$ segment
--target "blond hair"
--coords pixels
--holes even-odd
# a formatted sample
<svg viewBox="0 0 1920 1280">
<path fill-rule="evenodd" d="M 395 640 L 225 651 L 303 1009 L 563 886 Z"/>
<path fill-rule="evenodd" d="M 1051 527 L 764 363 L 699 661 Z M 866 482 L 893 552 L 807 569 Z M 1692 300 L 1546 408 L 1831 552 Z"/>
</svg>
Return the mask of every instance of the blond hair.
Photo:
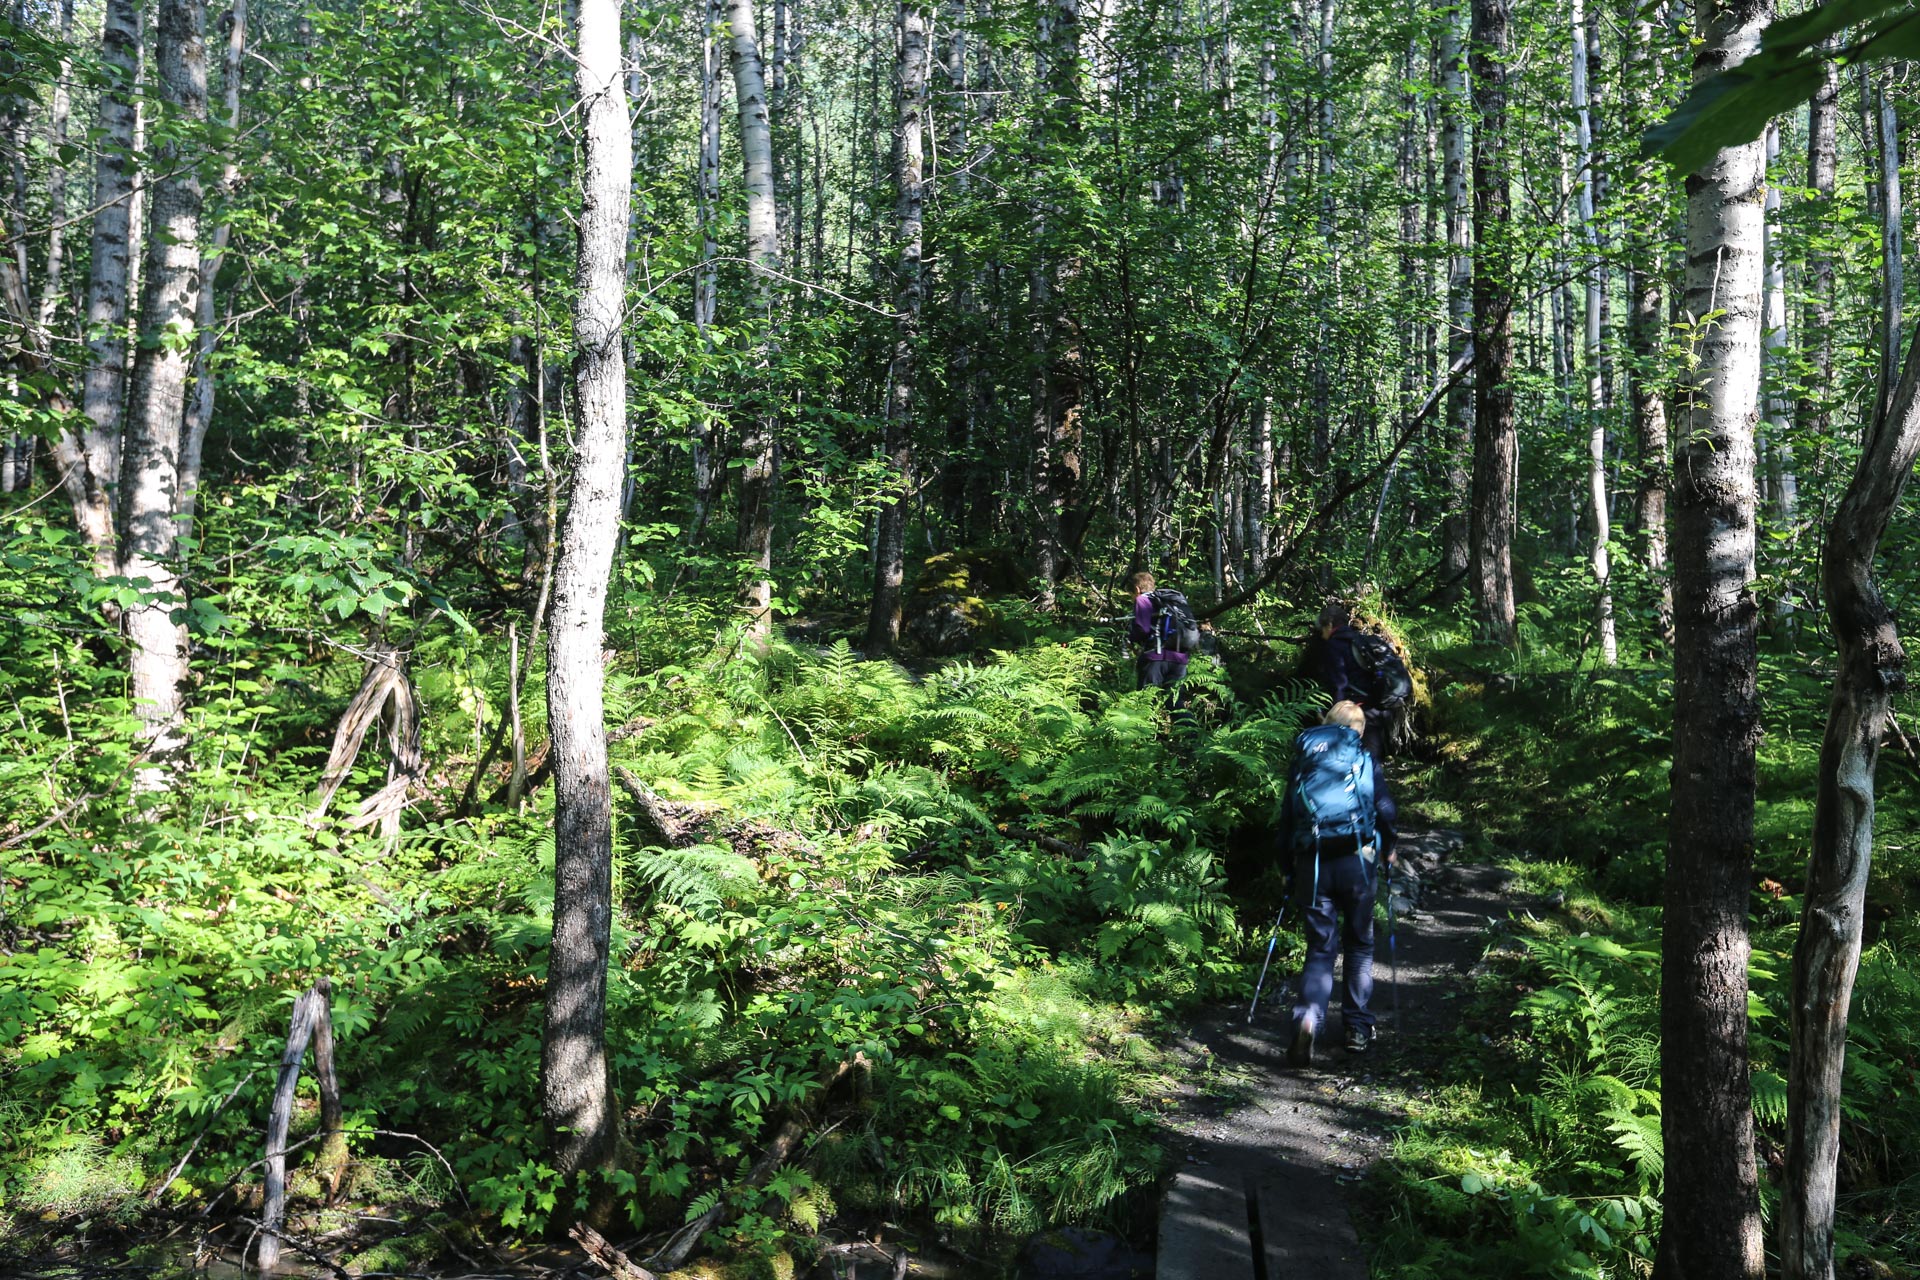
<svg viewBox="0 0 1920 1280">
<path fill-rule="evenodd" d="M 1365 713 L 1360 704 L 1352 701 L 1341 701 L 1332 705 L 1323 717 L 1323 723 L 1340 725 L 1358 733 L 1363 733 L 1365 728 Z"/>
<path fill-rule="evenodd" d="M 1149 594 L 1154 591 L 1156 584 L 1153 573 L 1143 571 L 1134 574 L 1132 578 L 1132 589 L 1135 595 Z"/>
</svg>

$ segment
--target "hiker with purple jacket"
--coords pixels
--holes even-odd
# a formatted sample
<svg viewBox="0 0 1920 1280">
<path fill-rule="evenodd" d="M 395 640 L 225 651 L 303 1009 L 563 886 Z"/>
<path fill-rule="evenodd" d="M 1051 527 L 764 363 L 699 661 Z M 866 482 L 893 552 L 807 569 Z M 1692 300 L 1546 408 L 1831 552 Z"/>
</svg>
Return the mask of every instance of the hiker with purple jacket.
<svg viewBox="0 0 1920 1280">
<path fill-rule="evenodd" d="M 1178 684 L 1186 675 L 1191 652 L 1198 647 L 1198 625 L 1183 593 L 1173 588 L 1157 588 L 1153 574 L 1143 571 L 1133 575 L 1134 611 L 1130 632 L 1136 651 L 1137 687 L 1157 687 L 1166 689 L 1174 706 L 1179 706 Z"/>
</svg>

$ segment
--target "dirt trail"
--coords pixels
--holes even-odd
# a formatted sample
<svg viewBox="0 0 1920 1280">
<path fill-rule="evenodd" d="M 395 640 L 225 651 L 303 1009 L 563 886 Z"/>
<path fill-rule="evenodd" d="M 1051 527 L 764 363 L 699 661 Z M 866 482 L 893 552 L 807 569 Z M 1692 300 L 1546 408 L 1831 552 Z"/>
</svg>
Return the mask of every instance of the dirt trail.
<svg viewBox="0 0 1920 1280">
<path fill-rule="evenodd" d="M 1249 1027 L 1245 1002 L 1213 1012 L 1176 1046 L 1195 1080 L 1174 1126 L 1176 1155 L 1182 1164 L 1161 1205 L 1159 1280 L 1365 1280 L 1368 1269 L 1347 1210 L 1346 1190 L 1387 1147 L 1389 1127 L 1401 1118 L 1384 1086 L 1391 1076 L 1395 1093 L 1420 1084 L 1422 1038 L 1452 1021 L 1451 1002 L 1465 991 L 1463 979 L 1485 953 L 1489 923 L 1501 920 L 1517 905 L 1502 893 L 1510 874 L 1498 868 L 1451 862 L 1462 841 L 1450 831 L 1411 831 L 1401 838 L 1401 859 L 1418 879 L 1417 907 L 1397 922 L 1397 1014 L 1384 928 L 1377 936 L 1374 1007 L 1380 1021 L 1373 1052 L 1348 1056 L 1337 1005 L 1319 1034 L 1313 1069 L 1297 1072 L 1284 1064 L 1295 970 L 1270 975 L 1258 1015 Z"/>
</svg>

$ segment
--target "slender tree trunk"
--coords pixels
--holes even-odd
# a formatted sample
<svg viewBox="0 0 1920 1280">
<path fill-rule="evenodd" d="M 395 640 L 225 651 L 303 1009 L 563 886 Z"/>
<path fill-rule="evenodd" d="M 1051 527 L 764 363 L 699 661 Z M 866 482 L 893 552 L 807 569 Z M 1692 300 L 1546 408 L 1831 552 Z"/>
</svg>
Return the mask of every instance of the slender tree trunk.
<svg viewBox="0 0 1920 1280">
<path fill-rule="evenodd" d="M 1442 110 L 1441 135 L 1447 239 L 1447 359 L 1455 363 L 1467 349 L 1473 334 L 1472 204 L 1469 179 L 1468 122 L 1472 107 L 1466 87 L 1466 56 L 1462 38 L 1466 13 L 1448 10 L 1440 16 L 1439 63 Z M 1473 384 L 1463 379 L 1447 394 L 1444 473 L 1448 509 L 1442 523 L 1442 577 L 1444 597 L 1457 600 L 1462 593 L 1470 568 L 1469 512 L 1472 504 Z"/>
<path fill-rule="evenodd" d="M 1324 476 L 1331 451 L 1332 383 L 1331 317 L 1339 307 L 1338 243 L 1335 235 L 1334 164 L 1334 123 L 1333 38 L 1338 0 L 1317 0 L 1316 93 L 1318 208 L 1318 233 L 1325 260 L 1322 270 L 1321 297 L 1317 316 L 1312 371 L 1312 405 L 1315 469 Z"/>
<path fill-rule="evenodd" d="M 1076 311 L 1077 285 L 1084 267 L 1080 255 L 1075 252 L 1059 262 L 1048 292 L 1054 306 L 1048 321 L 1050 332 L 1050 366 L 1048 372 L 1051 477 L 1050 494 L 1057 515 L 1054 520 L 1056 561 L 1051 572 L 1058 578 L 1078 554 L 1086 516 L 1081 485 L 1083 468 L 1085 377 L 1082 327 Z M 1080 0 L 1052 0 L 1051 47 L 1047 66 L 1051 141 L 1067 153 L 1060 159 L 1072 164 L 1079 151 L 1084 70 Z"/>
<path fill-rule="evenodd" d="M 1272 423 L 1272 400 L 1270 395 L 1263 395 L 1253 417 L 1253 443 L 1251 448 L 1247 524 L 1247 538 L 1251 575 L 1257 575 L 1264 570 L 1270 553 L 1269 518 L 1272 508 L 1274 472 L 1274 453 Z"/>
<path fill-rule="evenodd" d="M 1810 250 L 1806 267 L 1806 305 L 1802 324 L 1803 340 L 1809 344 L 1813 366 L 1807 392 L 1798 402 L 1796 415 L 1802 430 L 1823 436 L 1829 432 L 1833 358 L 1834 264 L 1831 252 L 1818 240 Z M 1837 172 L 1838 75 L 1832 62 L 1823 62 L 1824 77 L 1809 105 L 1807 128 L 1808 149 L 1807 182 L 1815 200 L 1823 207 L 1832 200 Z"/>
<path fill-rule="evenodd" d="M 180 474 L 180 495 L 177 536 L 183 540 L 191 536 L 196 509 L 204 441 L 215 408 L 215 383 L 210 366 L 217 341 L 215 284 L 232 226 L 223 220 L 213 231 L 209 250 L 201 258 L 201 281 L 192 372 L 192 388 L 182 435 Z M 223 75 L 224 105 L 230 138 L 222 169 L 220 191 L 228 199 L 235 193 L 238 180 L 237 133 L 240 121 L 240 100 L 247 31 L 247 0 L 233 0 L 229 15 Z"/>
<path fill-rule="evenodd" d="M 1780 190 L 1770 181 L 1766 192 L 1764 232 L 1763 345 L 1765 373 L 1769 389 L 1765 402 L 1765 427 L 1763 451 L 1768 515 L 1779 531 L 1790 533 L 1796 523 L 1798 488 L 1791 437 L 1792 406 L 1787 394 L 1789 341 L 1786 294 L 1786 266 L 1779 235 Z M 1777 124 L 1769 123 L 1764 135 L 1765 157 L 1770 175 L 1778 161 L 1780 138 Z M 1774 615 L 1784 618 L 1793 612 L 1793 592 L 1785 589 L 1773 603 Z"/>
<path fill-rule="evenodd" d="M 186 402 L 189 356 L 179 343 L 162 342 L 162 335 L 183 330 L 190 334 L 199 311 L 203 190 L 191 142 L 175 137 L 157 153 L 140 318 L 140 342 L 131 381 L 122 482 L 126 515 L 121 572 L 141 590 L 141 600 L 126 611 L 131 683 L 140 746 L 154 762 L 136 774 L 136 788 L 153 792 L 168 787 L 171 761 L 185 746 L 181 685 L 187 674 L 186 630 L 179 618 L 187 601 L 179 563 L 175 523 L 180 501 L 180 434 Z M 155 64 L 161 98 L 175 122 L 204 127 L 207 115 L 207 72 L 204 37 L 205 0 L 161 0 Z"/>
<path fill-rule="evenodd" d="M 1903 202 L 1900 173 L 1901 157 L 1897 120 L 1894 106 L 1883 84 L 1877 91 L 1877 119 L 1880 154 L 1879 208 L 1882 234 L 1884 278 L 1882 304 L 1880 363 L 1874 407 L 1876 415 L 1885 418 L 1895 388 L 1900 337 L 1904 331 Z"/>
<path fill-rule="evenodd" d="M 763 371 L 771 372 L 775 273 L 779 267 L 770 118 L 752 0 L 726 0 L 747 198 L 747 252 L 755 274 L 762 329 L 757 363 Z M 776 482 L 775 445 L 776 417 L 770 393 L 763 390 L 764 401 L 752 408 L 740 444 L 746 461 L 741 473 L 740 549 L 759 573 L 744 589 L 742 600 L 750 631 L 760 639 L 771 635 L 773 512 Z"/>
<path fill-rule="evenodd" d="M 1758 141 L 1724 150 L 1690 178 L 1685 311 L 1700 324 L 1673 478 L 1673 545 L 1675 624 L 1674 758 L 1665 893 L 1661 1012 L 1666 1203 L 1655 1280 L 1762 1280 L 1764 1265 L 1756 1174 L 1748 1054 L 1748 903 L 1751 879 L 1758 723 L 1756 610 L 1751 588 L 1755 519 L 1754 434 L 1760 384 L 1765 164 L 1764 145 Z M 1696 79 L 1737 65 L 1754 51 L 1771 8 L 1766 0 L 1736 0 L 1702 7 Z"/>
<path fill-rule="evenodd" d="M 48 176 L 48 196 L 51 226 L 48 231 L 45 284 L 39 303 L 39 323 L 42 330 L 52 332 L 58 308 L 66 293 L 65 225 L 68 216 L 67 165 L 61 154 L 68 144 L 71 107 L 70 85 L 73 63 L 70 55 L 61 60 L 51 94 L 49 124 L 49 140 L 53 153 Z M 63 44 L 70 44 L 73 32 L 74 0 L 61 0 L 60 38 Z"/>
<path fill-rule="evenodd" d="M 1510 11 L 1508 0 L 1473 0 L 1472 77 L 1478 127 L 1474 147 L 1474 237 L 1478 251 L 1473 267 L 1473 312 L 1476 356 L 1473 485 L 1470 519 L 1471 584 L 1480 635 L 1483 641 L 1512 647 L 1517 641 L 1511 552 L 1514 529 L 1514 498 L 1517 446 L 1512 385 L 1512 285 L 1506 260 L 1510 217 L 1506 144 L 1508 28 Z"/>
<path fill-rule="evenodd" d="M 1029 289 L 1032 311 L 1032 367 L 1030 375 L 1030 412 L 1029 491 L 1031 500 L 1038 609 L 1051 613 L 1055 603 L 1055 584 L 1059 575 L 1060 506 L 1054 487 L 1055 469 L 1053 455 L 1055 436 L 1051 415 L 1053 403 L 1048 393 L 1048 320 L 1052 307 L 1050 271 L 1045 263 L 1036 263 L 1030 272 Z"/>
<path fill-rule="evenodd" d="M 1587 385 L 1588 500 L 1593 539 L 1588 553 L 1596 588 L 1596 626 L 1602 666 L 1616 666 L 1618 655 L 1610 577 L 1610 513 L 1606 453 L 1606 396 L 1602 349 L 1602 303 L 1605 290 L 1595 205 L 1597 164 L 1589 106 L 1587 34 L 1583 0 L 1572 0 L 1572 94 L 1581 169 L 1578 204 L 1586 260 L 1584 264 L 1584 356 Z"/>
<path fill-rule="evenodd" d="M 553 1166 L 564 1175 L 608 1168 L 619 1162 L 619 1115 L 605 1046 L 605 1003 L 610 942 L 612 837 L 611 800 L 604 718 L 603 621 L 618 525 L 625 445 L 626 374 L 622 341 L 632 160 L 626 97 L 620 63 L 620 12 L 616 0 L 578 0 L 576 86 L 584 124 L 574 319 L 577 438 L 568 506 L 560 530 L 548 655 L 548 696 L 555 797 L 555 892 L 542 1059 L 543 1110 Z"/>
<path fill-rule="evenodd" d="M 794 173 L 791 141 L 794 134 L 789 113 L 793 53 L 792 34 L 797 0 L 773 0 L 772 10 L 771 57 L 767 66 L 770 137 L 774 166 L 776 246 L 788 244 L 794 223 Z"/>
<path fill-rule="evenodd" d="M 1631 371 L 1632 405 L 1638 449 L 1638 482 L 1636 490 L 1636 520 L 1643 563 L 1659 587 L 1659 629 L 1663 635 L 1670 631 L 1672 603 L 1667 573 L 1667 517 L 1668 435 L 1665 368 L 1662 352 L 1666 305 L 1662 277 L 1663 239 L 1657 230 L 1663 221 L 1665 179 L 1652 158 L 1642 157 L 1633 162 L 1632 273 L 1629 278 L 1628 340 L 1632 352 Z M 1634 86 L 1636 122 L 1650 119 L 1659 63 L 1653 44 L 1653 23 L 1642 15 L 1633 22 L 1632 69 L 1626 81 Z"/>
<path fill-rule="evenodd" d="M 693 318 L 703 341 L 711 349 L 712 330 L 717 314 L 717 270 L 714 263 L 719 251 L 714 228 L 718 215 L 722 101 L 725 61 L 720 41 L 724 16 L 723 0 L 702 0 L 699 10 L 703 23 L 699 145 L 696 173 L 696 200 L 700 260 L 694 278 Z M 697 419 L 692 423 L 690 443 L 693 486 L 692 536 L 697 542 L 709 518 L 716 488 L 715 433 L 711 423 Z"/>
<path fill-rule="evenodd" d="M 867 634 L 868 653 L 888 651 L 897 643 L 900 632 L 907 502 L 913 487 L 916 349 L 923 290 L 921 265 L 925 190 L 924 151 L 930 47 L 929 14 L 918 0 L 901 0 L 898 12 L 897 117 L 895 146 L 897 249 L 895 307 L 898 317 L 889 382 L 884 447 L 898 487 L 894 498 L 881 507 L 874 589 Z"/>
<path fill-rule="evenodd" d="M 132 200 L 137 123 L 136 88 L 143 50 L 141 0 L 107 0 L 103 15 L 102 65 L 107 81 L 99 100 L 97 127 L 101 135 L 97 150 L 86 306 L 86 353 L 81 406 L 88 423 L 78 440 L 64 432 L 55 442 L 55 459 L 81 534 L 93 551 L 96 573 L 105 578 L 118 572 L 115 520 L 123 443 Z"/>
<path fill-rule="evenodd" d="M 1793 962 L 1786 1174 L 1779 1210 L 1783 1280 L 1833 1280 L 1833 1227 L 1842 1118 L 1840 1102 L 1851 996 L 1860 958 L 1866 892 L 1871 864 L 1877 757 L 1894 696 L 1906 688 L 1905 655 L 1893 614 L 1873 581 L 1874 557 L 1920 452 L 1920 333 L 1915 334 L 1889 416 L 1868 423 L 1862 455 L 1829 530 L 1823 564 L 1826 604 L 1841 657 L 1822 747 L 1805 899 Z"/>
</svg>

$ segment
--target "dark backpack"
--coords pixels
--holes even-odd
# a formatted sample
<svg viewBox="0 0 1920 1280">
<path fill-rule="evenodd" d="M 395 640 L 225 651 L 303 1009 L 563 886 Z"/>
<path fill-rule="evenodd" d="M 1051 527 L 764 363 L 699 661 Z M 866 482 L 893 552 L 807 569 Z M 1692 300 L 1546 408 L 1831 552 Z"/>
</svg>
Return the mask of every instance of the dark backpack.
<svg viewBox="0 0 1920 1280">
<path fill-rule="evenodd" d="M 1369 675 L 1367 706 L 1378 709 L 1392 709 L 1410 702 L 1415 691 L 1407 668 L 1390 642 L 1380 635 L 1358 631 L 1350 647 L 1356 664 Z"/>
<path fill-rule="evenodd" d="M 1198 650 L 1200 639 L 1198 623 L 1183 593 L 1174 588 L 1159 588 L 1148 595 L 1153 608 L 1150 647 L 1153 652 L 1169 651 L 1190 654 Z"/>
<path fill-rule="evenodd" d="M 1293 853 L 1311 852 L 1317 839 L 1357 836 L 1362 844 L 1373 841 L 1375 829 L 1375 778 L 1373 762 L 1358 733 L 1339 725 L 1321 725 L 1303 732 L 1296 741 L 1296 757 L 1289 775 L 1286 802 L 1290 810 Z"/>
</svg>

